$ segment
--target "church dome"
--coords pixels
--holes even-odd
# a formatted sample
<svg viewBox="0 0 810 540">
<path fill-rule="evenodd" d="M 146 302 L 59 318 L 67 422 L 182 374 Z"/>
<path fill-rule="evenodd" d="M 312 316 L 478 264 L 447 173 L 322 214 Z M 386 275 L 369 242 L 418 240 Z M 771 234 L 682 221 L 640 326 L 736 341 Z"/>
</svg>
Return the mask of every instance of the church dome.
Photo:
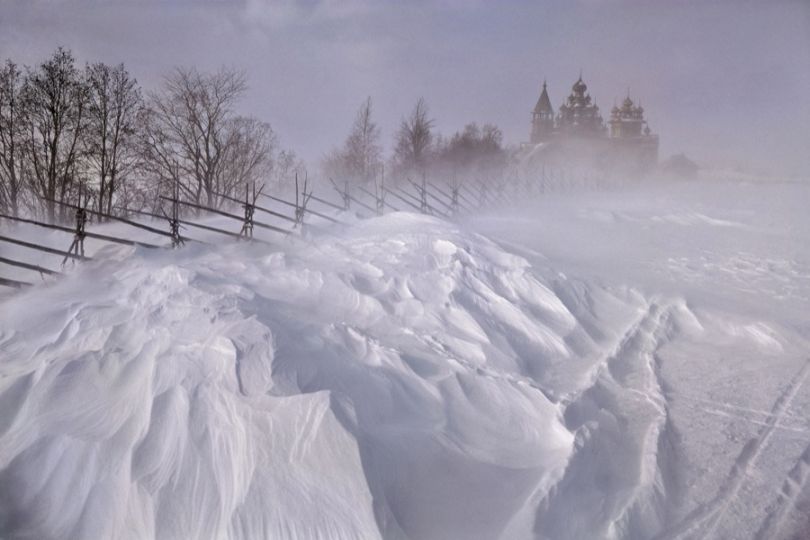
<svg viewBox="0 0 810 540">
<path fill-rule="evenodd" d="M 587 85 L 583 82 L 581 76 L 574 84 L 571 89 L 576 93 L 584 93 L 587 89 Z"/>
</svg>

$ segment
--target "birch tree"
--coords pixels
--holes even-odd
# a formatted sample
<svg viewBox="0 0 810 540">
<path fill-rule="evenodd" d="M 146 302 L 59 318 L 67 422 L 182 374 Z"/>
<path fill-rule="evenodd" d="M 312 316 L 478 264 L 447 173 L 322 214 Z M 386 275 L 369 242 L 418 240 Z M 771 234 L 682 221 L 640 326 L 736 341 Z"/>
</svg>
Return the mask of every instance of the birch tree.
<svg viewBox="0 0 810 540">
<path fill-rule="evenodd" d="M 435 122 L 429 117 L 429 110 L 423 98 L 420 97 L 410 115 L 402 120 L 396 135 L 394 153 L 394 160 L 395 170 L 401 175 L 410 172 L 424 173 L 429 161 L 432 147 L 433 137 L 432 129 Z"/>
<path fill-rule="evenodd" d="M 357 112 L 350 133 L 347 137 L 342 148 L 333 151 L 325 160 L 324 167 L 328 176 L 343 180 L 366 184 L 372 181 L 381 169 L 382 163 L 382 149 L 380 143 L 380 130 L 373 118 L 373 110 L 372 101 L 369 96 L 363 103 Z"/>
</svg>

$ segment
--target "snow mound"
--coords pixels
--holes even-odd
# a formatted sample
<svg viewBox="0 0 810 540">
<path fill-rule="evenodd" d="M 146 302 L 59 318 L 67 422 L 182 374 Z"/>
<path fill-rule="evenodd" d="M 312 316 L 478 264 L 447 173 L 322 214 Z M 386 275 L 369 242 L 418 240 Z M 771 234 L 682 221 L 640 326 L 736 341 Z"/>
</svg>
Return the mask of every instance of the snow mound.
<svg viewBox="0 0 810 540">
<path fill-rule="evenodd" d="M 400 213 L 359 223 L 335 235 L 288 243 L 277 250 L 245 244 L 155 252 L 113 248 L 61 279 L 7 299 L 0 314 L 0 532 L 3 538 L 518 538 L 544 534 L 560 538 L 584 534 L 617 535 L 638 521 L 637 530 L 655 530 L 654 496 L 662 484 L 656 444 L 667 425 L 651 355 L 678 313 L 690 316 L 686 307 L 652 304 L 631 290 L 606 290 L 556 276 L 544 278 L 523 259 L 482 238 L 435 219 Z M 608 412 L 622 400 L 640 401 L 642 414 L 625 417 Z M 765 340 L 766 331 L 753 329 L 752 337 Z M 576 507 L 583 516 L 572 522 L 570 512 Z M 597 468 L 599 491 L 591 489 Z"/>
</svg>

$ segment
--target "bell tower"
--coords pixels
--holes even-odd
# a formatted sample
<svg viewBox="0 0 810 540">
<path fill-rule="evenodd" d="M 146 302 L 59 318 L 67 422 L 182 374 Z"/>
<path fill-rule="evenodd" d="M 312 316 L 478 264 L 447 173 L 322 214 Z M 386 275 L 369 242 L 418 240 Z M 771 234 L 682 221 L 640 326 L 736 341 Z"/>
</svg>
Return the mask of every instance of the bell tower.
<svg viewBox="0 0 810 540">
<path fill-rule="evenodd" d="M 546 82 L 544 80 L 543 84 L 541 94 L 532 113 L 532 129 L 530 139 L 531 143 L 535 144 L 546 141 L 550 138 L 554 129 L 554 111 L 551 105 L 547 90 Z"/>
</svg>

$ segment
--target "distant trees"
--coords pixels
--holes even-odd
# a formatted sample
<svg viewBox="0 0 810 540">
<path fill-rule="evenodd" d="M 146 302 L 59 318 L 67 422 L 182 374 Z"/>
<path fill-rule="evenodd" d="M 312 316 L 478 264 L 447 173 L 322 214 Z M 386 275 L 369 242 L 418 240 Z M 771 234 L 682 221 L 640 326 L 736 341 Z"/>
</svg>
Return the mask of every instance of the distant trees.
<svg viewBox="0 0 810 540">
<path fill-rule="evenodd" d="M 472 175 L 478 180 L 486 181 L 502 174 L 507 162 L 508 154 L 503 144 L 503 135 L 500 129 L 492 124 L 480 125 L 474 122 L 467 125 L 448 139 L 435 132 L 435 123 L 425 99 L 419 98 L 410 113 L 402 119 L 394 137 L 393 154 L 389 157 L 393 179 L 417 178 L 423 175 L 434 175 L 446 178 L 452 176 L 459 178 Z M 380 131 L 372 116 L 372 98 L 367 98 L 358 110 L 352 128 L 343 145 L 334 151 L 324 161 L 324 171 L 332 178 L 362 183 L 370 182 L 382 167 L 383 157 L 380 142 Z"/>
<path fill-rule="evenodd" d="M 435 154 L 436 167 L 446 174 L 461 175 L 468 175 L 473 174 L 485 178 L 499 175 L 505 166 L 507 159 L 507 153 L 503 145 L 503 136 L 501 131 L 496 125 L 486 124 L 481 127 L 474 122 L 469 124 L 460 132 L 456 132 L 451 138 L 436 145 Z"/>
<path fill-rule="evenodd" d="M 372 101 L 369 96 L 363 103 L 356 114 L 350 133 L 347 137 L 342 148 L 334 151 L 327 157 L 324 168 L 329 176 L 343 181 L 347 180 L 364 184 L 369 183 L 379 174 L 382 166 L 382 149 L 380 143 L 380 131 L 372 116 Z"/>
<path fill-rule="evenodd" d="M 416 176 L 431 174 L 443 177 L 463 178 L 472 175 L 478 180 L 487 180 L 502 174 L 507 162 L 507 152 L 503 145 L 503 135 L 500 129 L 491 123 L 480 126 L 474 122 L 466 125 L 462 131 L 456 133 L 448 139 L 434 133 L 434 123 L 424 99 L 420 98 L 409 115 L 403 119 L 395 136 L 395 145 L 392 159 L 395 173 L 398 177 Z"/>
<path fill-rule="evenodd" d="M 211 73 L 179 67 L 165 76 L 159 88 L 145 94 L 123 64 L 92 63 L 80 69 L 71 51 L 60 48 L 38 66 L 21 68 L 9 59 L 0 68 L 0 212 L 44 214 L 51 220 L 68 215 L 59 203 L 74 202 L 79 185 L 99 213 L 114 214 L 119 208 L 159 206 L 161 194 L 173 194 L 176 185 L 185 199 L 215 207 L 223 201 L 219 194 L 241 197 L 251 184 L 270 182 L 270 187 L 281 188 L 306 171 L 303 161 L 291 150 L 278 151 L 278 138 L 269 124 L 254 117 L 238 114 L 237 107 L 247 88 L 245 74 L 226 67 Z M 431 175 L 471 176 L 485 181 L 502 173 L 507 160 L 501 131 L 495 125 L 471 123 L 448 139 L 438 135 L 426 101 L 421 97 L 397 128 L 389 161 L 393 179 Z M 323 161 L 324 172 L 337 180 L 368 184 L 380 175 L 385 160 L 380 129 L 375 120 L 372 98 L 362 101 L 344 142 Z"/>
</svg>

